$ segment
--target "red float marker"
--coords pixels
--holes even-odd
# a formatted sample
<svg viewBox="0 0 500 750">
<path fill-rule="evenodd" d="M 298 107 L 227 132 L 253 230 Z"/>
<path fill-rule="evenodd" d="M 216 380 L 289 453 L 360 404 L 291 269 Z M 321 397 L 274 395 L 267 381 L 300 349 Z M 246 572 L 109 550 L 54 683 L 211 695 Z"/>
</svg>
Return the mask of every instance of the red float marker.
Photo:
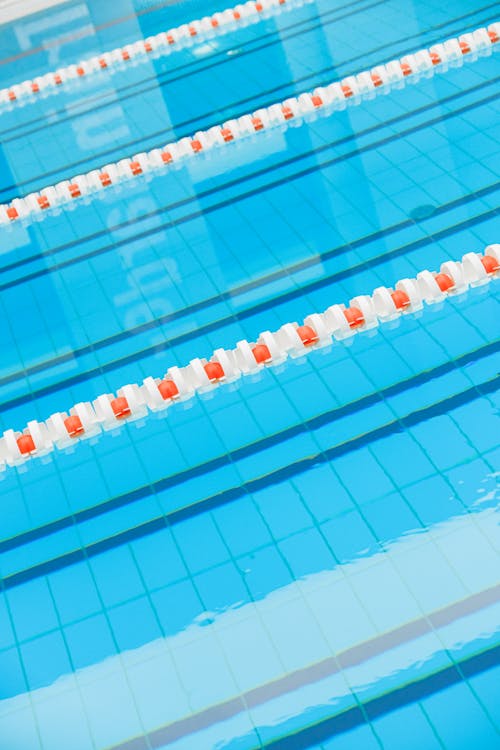
<svg viewBox="0 0 500 750">
<path fill-rule="evenodd" d="M 50 208 L 50 203 L 46 195 L 40 195 L 37 199 L 37 201 L 41 209 L 44 210 Z"/>
<path fill-rule="evenodd" d="M 69 437 L 74 438 L 81 436 L 84 432 L 84 429 L 81 420 L 78 416 L 74 415 L 74 416 L 67 417 L 64 421 L 64 425 L 68 433 Z"/>
<path fill-rule="evenodd" d="M 447 71 L 450 64 L 454 66 L 476 61 L 481 55 L 491 54 L 493 47 L 492 39 L 498 36 L 500 24 L 492 24 L 488 29 L 482 28 L 406 56 L 402 59 L 389 62 L 299 95 L 244 115 L 181 140 L 127 159 L 123 159 L 117 164 L 104 166 L 100 175 L 96 170 L 71 178 L 71 184 L 79 187 L 80 195 L 91 195 L 102 188 L 159 169 L 164 165 L 182 163 L 188 158 L 197 158 L 200 154 L 241 139 L 250 139 L 256 133 L 297 124 L 311 116 L 328 115 L 333 111 L 345 109 L 346 105 L 355 106 L 395 87 L 399 88 L 412 82 L 417 82 L 421 76 L 428 76 Z M 16 215 L 10 211 L 12 204 L 0 204 L 0 223 L 9 224 L 17 218 L 26 218 L 49 207 L 38 192 L 15 200 Z M 177 43 L 182 36 L 188 34 L 184 25 L 161 36 L 163 45 Z M 75 191 L 64 192 L 59 189 L 49 205 L 56 203 L 60 207 L 78 196 Z M 244 6 L 236 6 L 242 18 L 250 18 L 249 13 L 255 18 L 259 12 L 253 0 L 249 0 Z M 198 37 L 211 19 L 206 18 L 203 23 L 193 21 L 190 27 L 196 31 Z M 126 58 L 136 54 L 134 44 L 121 51 Z M 263 11 L 271 10 L 274 0 L 261 0 Z M 77 74 L 71 69 L 66 80 L 59 71 L 53 74 L 64 82 Z M 146 42 L 154 48 L 152 36 L 139 45 L 143 55 Z M 221 24 L 227 23 L 222 12 L 215 20 Z M 89 72 L 81 62 L 77 69 Z M 12 89 L 7 90 L 17 97 L 19 92 Z M 91 70 L 97 68 L 95 58 Z"/>
<path fill-rule="evenodd" d="M 365 320 L 363 314 L 359 308 L 355 307 L 348 307 L 343 311 L 350 328 L 355 328 L 360 326 L 364 324 Z"/>
<path fill-rule="evenodd" d="M 32 436 L 29 434 L 24 434 L 17 438 L 17 443 L 20 453 L 25 456 L 35 451 L 36 449 Z"/>
<path fill-rule="evenodd" d="M 179 395 L 179 390 L 177 386 L 173 380 L 162 380 L 158 385 L 158 389 L 163 399 L 166 400 L 172 399 Z"/>
<path fill-rule="evenodd" d="M 317 334 L 312 327 L 307 325 L 297 327 L 296 331 L 303 343 L 305 347 L 314 345 L 318 342 L 319 338 Z"/>
<path fill-rule="evenodd" d="M 259 344 L 252 348 L 253 356 L 254 354 L 255 359 L 258 364 L 262 364 L 270 362 L 272 358 L 271 354 L 268 347 L 263 344 Z"/>
<path fill-rule="evenodd" d="M 131 411 L 127 399 L 123 397 L 118 397 L 110 401 L 111 407 L 117 419 L 123 419 L 131 415 Z"/>
<path fill-rule="evenodd" d="M 118 429 L 122 420 L 128 419 L 130 423 L 147 415 L 148 410 L 157 411 L 167 408 L 174 402 L 181 401 L 272 366 L 281 364 L 289 357 L 303 357 L 319 347 L 329 347 L 366 331 L 374 330 L 381 324 L 419 312 L 424 306 L 440 303 L 451 295 L 463 295 L 469 287 L 486 285 L 494 278 L 500 278 L 500 244 L 488 246 L 484 254 L 469 252 L 459 261 L 446 261 L 436 274 L 424 269 L 414 278 L 405 278 L 396 283 L 395 288 L 379 287 L 370 295 L 362 295 L 351 299 L 348 306 L 332 305 L 323 312 L 307 316 L 302 325 L 287 322 L 274 332 L 264 331 L 254 343 L 240 340 L 234 349 L 217 349 L 210 361 L 193 359 L 186 367 L 171 367 L 163 379 L 145 378 L 143 385 L 125 385 L 116 396 L 104 394 L 92 402 L 80 403 L 71 409 L 69 414 L 55 413 L 44 423 L 31 421 L 24 432 L 5 431 L 0 438 L 0 470 L 36 456 L 42 456 L 57 447 L 66 448 L 70 438 L 76 441 L 98 434 L 101 430 Z"/>
<path fill-rule="evenodd" d="M 448 275 L 444 273 L 440 273 L 435 276 L 435 280 L 442 292 L 447 292 L 455 286 L 455 283 L 452 278 Z"/>
<path fill-rule="evenodd" d="M 88 78 L 102 70 L 112 71 L 146 60 L 151 54 L 166 55 L 185 46 L 219 35 L 232 33 L 236 27 L 240 27 L 249 23 L 259 23 L 271 15 L 278 15 L 282 13 L 284 4 L 291 8 L 295 6 L 299 7 L 310 0 L 248 0 L 244 4 L 183 24 L 179 27 L 160 32 L 146 39 L 140 39 L 115 50 L 77 62 L 64 68 L 49 72 L 47 76 L 38 77 L 36 81 L 29 80 L 20 82 L 14 86 L 0 90 L 0 103 L 5 102 L 12 106 L 16 106 L 20 99 L 39 94 L 42 90 L 50 93 L 62 86 L 71 86 L 75 79 Z M 475 30 L 458 38 L 459 49 L 464 57 L 472 53 L 484 54 L 493 45 L 499 42 L 500 27 L 498 23 L 493 23 L 487 28 Z M 413 64 L 406 60 L 401 66 L 403 76 L 407 77 L 417 72 Z M 438 65 L 442 60 L 442 56 L 435 50 L 431 48 L 432 65 Z M 382 86 L 377 79 L 373 79 L 374 87 Z M 350 98 L 355 92 L 350 93 L 346 90 L 345 97 Z M 449 54 L 445 49 L 444 56 Z"/>
<path fill-rule="evenodd" d="M 141 166 L 139 162 L 135 161 L 130 162 L 130 167 L 132 174 L 136 175 L 140 175 L 143 171 Z"/>
<path fill-rule="evenodd" d="M 220 380 L 225 377 L 224 371 L 220 363 L 216 362 L 209 362 L 204 365 L 204 369 L 206 373 L 208 378 L 211 382 L 215 381 Z"/>
<path fill-rule="evenodd" d="M 481 262 L 487 274 L 494 274 L 500 270 L 500 264 L 498 260 L 492 256 L 485 255 L 481 258 Z"/>
<path fill-rule="evenodd" d="M 391 296 L 395 306 L 399 310 L 403 310 L 411 304 L 409 296 L 405 292 L 401 290 L 397 290 L 393 292 L 392 291 Z"/>
<path fill-rule="evenodd" d="M 228 128 L 221 128 L 221 133 L 223 140 L 227 143 L 234 140 L 234 137 L 232 131 Z"/>
</svg>

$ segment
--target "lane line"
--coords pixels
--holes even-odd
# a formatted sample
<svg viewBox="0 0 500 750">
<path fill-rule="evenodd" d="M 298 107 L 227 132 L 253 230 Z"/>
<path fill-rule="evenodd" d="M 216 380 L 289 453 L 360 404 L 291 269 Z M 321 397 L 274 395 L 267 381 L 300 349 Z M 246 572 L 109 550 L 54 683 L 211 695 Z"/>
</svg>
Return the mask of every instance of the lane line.
<svg viewBox="0 0 500 750">
<path fill-rule="evenodd" d="M 430 78 L 438 71 L 444 73 L 450 67 L 462 66 L 464 61 L 473 62 L 482 56 L 490 55 L 500 40 L 500 22 L 484 27 L 411 54 L 341 80 L 257 110 L 209 129 L 197 131 L 192 137 L 186 137 L 160 148 L 140 153 L 45 188 L 41 191 L 0 205 L 0 223 L 8 224 L 22 219 L 24 224 L 52 208 L 64 206 L 87 195 L 91 196 L 121 182 L 125 182 L 148 173 L 158 172 L 222 147 L 230 145 L 236 140 L 245 140 L 276 128 L 283 129 L 319 113 L 326 115 L 387 92 L 394 87 L 400 89 L 411 83 L 417 83 L 422 77 Z"/>
</svg>

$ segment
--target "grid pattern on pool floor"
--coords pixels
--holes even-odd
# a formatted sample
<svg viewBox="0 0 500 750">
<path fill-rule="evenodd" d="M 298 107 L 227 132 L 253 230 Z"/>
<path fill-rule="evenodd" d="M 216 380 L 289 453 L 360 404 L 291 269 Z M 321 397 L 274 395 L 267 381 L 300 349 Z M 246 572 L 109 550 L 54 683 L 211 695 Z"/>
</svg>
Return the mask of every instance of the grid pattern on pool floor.
<svg viewBox="0 0 500 750">
<path fill-rule="evenodd" d="M 191 643 L 169 651 L 180 683 L 177 710 L 192 711 L 215 689 L 199 683 L 199 670 L 213 668 L 214 651 L 204 648 L 204 632 L 226 607 L 245 606 L 318 571 L 341 568 L 361 556 L 368 565 L 334 583 L 327 600 L 321 588 L 307 599 L 297 591 L 263 623 L 249 619 L 254 649 L 250 658 L 235 647 L 245 631 L 234 638 L 232 649 L 227 627 L 222 646 L 232 667 L 219 674 L 217 691 L 221 697 L 251 686 L 258 670 L 259 682 L 339 650 L 352 640 L 364 640 L 440 605 L 444 590 L 452 601 L 495 582 L 495 531 L 474 517 L 477 507 L 494 506 L 495 426 L 492 402 L 479 399 L 407 431 L 373 441 L 328 465 L 321 465 L 221 508 L 85 560 L 8 590 L 5 601 L 15 630 L 2 649 L 3 674 L 10 674 L 9 691 L 34 690 L 72 669 L 79 669 L 163 636 L 171 637 L 199 618 Z M 401 370 L 405 360 L 418 371 L 463 351 L 479 348 L 486 332 L 470 329 L 470 320 L 494 320 L 492 295 L 469 299 L 464 312 L 457 306 L 454 320 L 444 310 L 431 312 L 431 320 L 406 322 L 383 338 L 367 339 L 352 353 L 339 346 L 340 357 L 331 366 L 326 356 L 313 363 L 287 368 L 270 390 L 267 382 L 260 383 L 262 406 L 248 395 L 240 399 L 237 392 L 202 404 L 189 423 L 214 443 L 214 426 L 227 441 L 219 447 L 234 450 L 242 435 L 230 426 L 244 423 L 246 438 L 251 436 L 250 414 L 271 420 L 274 430 L 315 414 L 327 390 L 341 403 L 355 397 L 381 386 L 380 362 L 390 383 L 411 373 Z M 138 459 L 149 482 L 154 442 L 169 458 L 176 443 L 187 451 L 190 431 L 173 422 L 172 444 L 166 445 L 161 424 L 142 440 L 127 434 L 118 437 L 116 451 L 97 450 L 90 464 L 76 454 L 61 458 L 57 498 L 53 478 L 40 483 L 48 467 L 20 478 L 23 486 L 5 495 L 4 520 L 26 518 L 28 528 L 57 515 L 62 505 L 75 512 L 78 501 L 73 492 L 79 482 L 92 489 L 94 500 L 110 498 L 139 476 Z M 462 381 L 479 385 L 495 372 L 480 361 L 447 379 L 422 386 L 421 403 L 416 390 L 387 402 L 395 417 L 461 389 Z M 413 529 L 427 530 L 469 511 L 465 527 L 448 530 L 425 545 L 425 556 L 411 548 L 381 561 L 374 554 Z M 169 491 L 126 511 L 120 522 L 128 529 L 144 520 L 152 504 L 167 513 L 175 502 L 193 502 L 196 497 L 192 482 L 178 486 L 176 498 Z M 141 706 L 141 659 L 137 657 L 137 669 L 127 670 L 129 700 L 139 703 L 130 717 L 131 735 L 147 728 L 154 710 L 151 694 Z M 117 534 L 117 513 L 85 523 L 75 530 L 80 546 Z M 332 436 L 323 429 L 285 445 L 286 462 L 332 443 Z M 344 424 L 346 432 L 369 431 L 386 413 L 382 403 Z M 235 465 L 238 484 L 265 467 L 261 453 L 257 467 L 252 457 Z M 110 727 L 90 707 L 92 729 L 99 745 Z M 426 331 L 427 341 L 417 357 L 410 355 L 416 331 Z M 381 570 L 388 599 L 370 595 Z M 269 461 L 284 463 L 282 446 L 269 451 Z M 309 636 L 297 653 L 296 633 L 290 623 Z M 437 348 L 446 331 L 456 331 L 455 342 L 447 336 L 445 352 Z M 24 712 L 8 713 L 4 721 L 24 721 Z M 204 405 L 212 408 L 205 427 L 201 420 Z M 17 562 L 30 563 L 28 545 Z M 332 618 L 338 607 L 345 613 L 342 622 Z M 347 437 L 337 422 L 335 438 Z M 57 555 L 57 543 L 50 539 L 50 554 Z M 6 554 L 1 566 L 17 563 Z M 464 547 L 475 551 L 469 558 L 462 555 Z M 40 500 L 52 491 L 50 506 Z M 129 474 L 112 470 L 127 465 Z M 482 435 L 475 431 L 480 414 Z M 163 674 L 172 686 L 172 671 Z M 80 503 L 87 499 L 89 490 L 81 493 Z M 69 540 L 63 536 L 61 552 Z M 18 502 L 23 492 L 24 509 Z"/>
<path fill-rule="evenodd" d="M 398 419 L 456 393 L 478 386 L 496 376 L 495 322 L 498 314 L 497 281 L 491 293 L 480 295 L 471 292 L 465 305 L 451 301 L 441 308 L 427 310 L 423 319 L 402 319 L 397 330 L 383 328 L 376 337 L 357 337 L 352 347 L 338 345 L 330 352 L 313 354 L 298 368 L 292 365 L 275 375 L 269 370 L 260 381 L 244 380 L 239 390 L 221 389 L 209 400 L 198 399 L 191 408 L 173 407 L 167 419 L 151 420 L 139 432 L 132 427 L 116 438 L 101 437 L 95 449 L 88 444 L 80 444 L 73 456 L 55 457 L 56 462 L 48 466 L 36 461 L 26 475 L 9 472 L 3 483 L 3 496 L 17 495 L 28 485 L 26 512 L 21 501 L 3 521 L 4 536 L 8 537 L 29 529 L 35 513 L 40 522 L 49 522 L 54 513 L 61 516 L 68 507 L 64 497 L 72 499 L 69 506 L 73 511 L 88 507 L 88 487 L 91 482 L 95 507 L 125 491 L 131 476 L 113 470 L 113 466 L 134 465 L 134 486 L 148 486 L 167 477 L 177 477 L 183 480 L 178 503 L 187 504 L 198 480 L 195 473 L 191 486 L 185 482 L 193 465 L 217 471 L 227 451 L 232 456 L 223 461 L 221 474 L 236 483 L 251 479 L 256 471 L 264 474 L 278 468 L 285 454 L 276 447 L 287 439 L 301 444 L 296 455 L 315 453 L 307 433 L 315 426 L 322 429 L 321 450 Z M 490 426 L 484 414 L 484 424 L 474 425 L 473 419 L 462 430 L 480 450 L 493 448 L 495 435 L 494 421 Z M 62 460 L 57 497 L 48 505 L 39 503 L 45 492 L 42 478 L 54 474 Z M 167 465 L 157 462 L 156 440 L 168 458 Z M 198 429 L 207 438 L 192 445 L 189 437 Z M 239 472 L 231 471 L 232 458 L 240 455 Z M 96 454 L 104 466 L 92 468 Z M 138 460 L 133 458 L 136 446 L 140 451 Z M 81 482 L 75 481 L 80 464 L 80 470 Z"/>
<path fill-rule="evenodd" d="M 53 248 L 69 241 L 69 248 L 53 258 L 45 256 L 26 266 L 3 272 L 2 305 L 7 328 L 3 339 L 14 360 L 8 369 L 2 425 L 21 424 L 33 415 L 34 405 L 40 418 L 82 398 L 83 387 L 88 397 L 163 370 L 167 362 L 183 364 L 195 354 L 254 335 L 259 331 L 388 282 L 426 267 L 434 268 L 455 253 L 457 247 L 483 246 L 494 240 L 495 204 L 495 176 L 488 166 L 477 166 L 474 147 L 481 137 L 488 160 L 493 141 L 480 129 L 496 109 L 491 102 L 474 107 L 484 96 L 475 92 L 471 110 L 458 117 L 452 104 L 447 124 L 433 123 L 403 141 L 398 125 L 384 129 L 384 107 L 389 115 L 417 102 L 434 104 L 443 91 L 454 96 L 465 83 L 489 85 L 492 62 L 483 65 L 455 72 L 435 90 L 432 82 L 385 99 L 376 115 L 387 142 L 374 151 L 379 139 L 369 138 L 366 153 L 350 150 L 345 160 L 333 147 L 336 163 L 318 169 L 313 156 L 301 164 L 315 171 L 290 183 L 290 168 L 278 170 L 279 186 L 227 204 L 223 200 L 209 213 L 186 220 L 185 214 L 173 213 L 164 228 L 157 227 L 163 216 L 132 223 L 130 227 L 110 233 L 105 227 L 125 216 L 127 211 L 156 211 L 164 193 L 173 194 L 178 181 L 189 184 L 189 174 L 171 175 L 129 190 L 127 210 L 119 193 L 109 202 L 79 208 L 76 212 L 48 219 L 30 231 L 37 238 L 27 246 L 26 257 L 33 255 L 32 247 Z M 372 121 L 376 101 L 371 109 L 355 110 L 343 121 L 319 121 L 292 134 L 287 148 L 325 142 L 330 127 L 339 128 L 341 137 L 360 126 Z M 430 207 L 428 218 L 415 223 L 410 212 L 420 206 Z M 97 227 L 104 237 L 83 242 L 84 227 Z M 442 136 L 450 129 L 459 140 L 451 153 Z M 249 151 L 243 151 L 235 176 L 248 169 Z M 363 168 L 372 182 L 364 194 L 358 183 Z M 253 279 L 270 277 L 276 280 L 253 289 Z M 66 355 L 61 365 L 51 368 L 50 359 Z M 23 239 L 13 232 L 12 253 Z M 64 265 L 49 276 L 46 269 L 59 262 Z M 273 140 L 260 144 L 267 157 Z M 278 167 L 287 152 L 280 143 Z M 261 178 L 249 184 L 264 189 Z M 314 206 L 309 199 L 312 192 L 319 196 Z M 18 303 L 20 287 L 23 291 L 22 311 Z M 54 295 L 51 306 L 46 304 L 47 293 Z M 411 120 L 411 127 L 420 125 L 418 118 Z M 209 165 L 207 177 L 218 167 Z M 77 358 L 68 352 L 83 350 Z M 160 343 L 169 340 L 168 351 Z M 297 217 L 292 227 L 288 216 Z M 152 236 L 138 239 L 144 231 Z M 22 362 L 30 377 L 19 368 Z M 87 253 L 100 252 L 88 260 Z"/>
<path fill-rule="evenodd" d="M 139 3 L 126 0 L 117 0 L 112 6 L 105 3 L 72 3 L 72 7 L 50 9 L 36 18 L 31 17 L 18 24 L 3 24 L 1 28 L 2 67 L 2 80 L 8 85 L 43 74 L 57 65 L 67 65 L 109 49 L 131 43 L 141 36 L 147 37 L 163 29 L 179 25 L 185 21 L 188 13 L 192 18 L 201 16 L 200 9 L 211 14 L 220 8 L 220 3 L 215 0 L 184 0 L 180 2 L 158 2 L 154 0 Z"/>
<path fill-rule="evenodd" d="M 156 729 L 323 660 L 483 592 L 498 583 L 497 485 L 498 447 L 498 281 L 489 288 L 369 336 L 242 384 L 137 429 L 132 426 L 45 464 L 33 462 L 26 473 L 8 472 L 0 485 L 0 750 L 100 750 Z M 231 150 L 229 157 L 112 192 L 107 199 L 5 234 L 0 275 L 2 315 L 9 327 L 1 346 L 16 353 L 5 363 L 1 423 L 13 427 L 177 364 L 349 297 L 495 241 L 496 197 L 495 62 L 489 58 L 347 112 Z M 249 707 L 228 724 L 231 749 L 254 748 L 345 710 L 361 710 L 362 726 L 319 740 L 322 750 L 399 750 L 402 731 L 407 747 L 467 748 L 471 730 L 487 750 L 497 747 L 500 717 L 492 695 L 499 669 L 466 672 L 477 651 L 498 647 L 496 608 L 488 607 L 360 665 L 280 698 L 284 703 Z M 330 65 L 345 74 L 342 62 L 361 55 L 369 63 L 403 53 L 487 21 L 491 7 L 458 3 L 452 12 L 419 3 L 400 32 L 401 4 L 383 2 L 384 18 L 366 1 L 350 19 L 282 41 L 276 75 L 266 72 L 266 83 L 279 89 Z M 59 160 L 58 143 L 32 134 L 32 160 L 22 166 L 14 141 L 4 149 L 4 158 L 15 161 L 14 181 L 33 178 L 42 170 L 89 157 L 75 130 L 72 153 Z M 265 56 L 252 52 L 256 78 L 245 81 L 237 54 L 210 72 L 231 114 L 245 95 L 257 107 L 259 71 Z M 370 713 L 370 701 L 407 683 L 453 669 L 460 681 L 379 715 Z M 190 115 L 202 124 L 213 104 L 206 86 L 198 91 L 199 111 L 182 94 L 169 122 L 176 126 Z M 144 144 L 157 124 L 148 109 L 129 122 L 125 103 L 116 125 Z M 221 724 L 167 744 L 173 750 L 214 747 Z M 77 92 L 40 103 L 40 116 L 76 102 Z M 298 21 L 332 9 L 320 1 L 296 14 Z M 152 107 L 164 112 L 164 90 L 151 93 Z M 83 352 L 60 363 L 50 360 L 68 354 L 68 343 Z M 15 125 L 32 116 L 27 109 L 9 115 Z M 203 60 L 195 64 L 197 82 L 204 81 Z M 244 47 L 254 28 L 233 38 Z M 114 252 L 98 253 L 111 240 Z M 198 306 L 180 317 L 177 310 Z"/>
<path fill-rule="evenodd" d="M 478 738 L 476 734 L 477 720 L 481 710 L 478 705 L 478 698 L 484 710 L 499 724 L 500 718 L 498 703 L 493 699 L 500 676 L 500 671 L 498 667 L 481 674 L 472 676 L 468 681 L 444 690 L 443 693 L 427 697 L 418 704 L 403 707 L 394 711 L 387 715 L 344 735 L 314 746 L 313 750 L 355 750 L 359 748 L 366 750 L 378 750 L 382 747 L 399 748 L 402 736 L 407 750 L 419 750 L 423 747 L 429 750 L 437 750 L 443 747 L 466 748 L 473 747 Z M 494 749 L 497 745 L 497 739 L 494 735 L 484 741 L 484 747 Z"/>
<path fill-rule="evenodd" d="M 308 6 L 297 12 L 284 14 L 269 22 L 267 37 L 255 45 L 256 28 L 251 26 L 220 41 L 224 48 L 219 55 L 217 68 L 213 66 L 212 55 L 205 61 L 197 61 L 192 74 L 170 72 L 178 63 L 176 55 L 154 64 L 152 72 L 162 75 L 161 68 L 167 71 L 165 91 L 157 85 L 142 86 L 140 82 L 151 67 L 147 63 L 104 80 L 108 106 L 96 110 L 95 89 L 86 82 L 76 89 L 75 94 L 63 92 L 57 96 L 58 117 L 51 116 L 50 128 L 41 129 L 33 116 L 32 108 L 7 113 L 6 125 L 12 126 L 12 132 L 6 134 L 8 153 L 13 155 L 15 184 L 22 184 L 36 176 L 35 184 L 22 192 L 56 182 L 61 171 L 75 175 L 82 167 L 70 168 L 75 161 L 75 134 L 87 169 L 166 142 L 170 127 L 177 138 L 247 111 L 283 99 L 292 94 L 384 60 L 390 55 L 398 58 L 404 51 L 417 49 L 423 37 L 418 22 L 411 18 L 412 4 L 393 1 L 365 0 L 356 4 L 334 8 L 325 3 Z M 494 16 L 494 9 L 486 4 L 484 9 L 456 8 L 456 21 L 429 12 L 429 40 L 438 41 L 467 26 L 473 27 Z M 37 105 L 42 117 L 55 102 L 48 100 Z M 408 27 L 409 39 L 402 42 L 400 30 L 404 18 Z M 266 91 L 270 59 L 274 68 L 271 87 Z M 78 104 L 76 121 L 67 118 L 76 100 Z M 86 117 L 82 115 L 87 90 L 90 98 Z M 194 56 L 192 52 L 179 53 L 184 63 Z M 296 27 L 303 15 L 302 26 Z"/>
</svg>

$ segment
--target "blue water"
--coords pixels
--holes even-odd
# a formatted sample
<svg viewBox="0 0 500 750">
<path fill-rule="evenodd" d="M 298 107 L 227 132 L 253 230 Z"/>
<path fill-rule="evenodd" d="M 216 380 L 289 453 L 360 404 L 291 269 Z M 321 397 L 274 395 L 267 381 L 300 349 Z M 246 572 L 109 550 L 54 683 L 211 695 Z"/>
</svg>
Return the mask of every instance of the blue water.
<svg viewBox="0 0 500 750">
<path fill-rule="evenodd" d="M 493 750 L 500 747 L 500 646 L 498 486 L 499 281 L 389 326 L 243 381 L 76 447 L 4 472 L 0 488 L 0 750 L 284 749 L 363 750 Z M 498 54 L 321 119 L 238 143 L 150 179 L 139 178 L 34 222 L 2 228 L 0 268 L 0 429 L 22 429 L 30 419 L 40 418 L 211 352 L 371 290 L 498 241 Z M 495 5 L 463 0 L 448 7 L 419 0 L 318 1 L 153 62 L 77 84 L 0 116 L 0 202 L 177 138 L 495 20 Z M 0 87 L 218 10 L 221 2 L 141 3 L 86 0 L 0 26 Z"/>
</svg>

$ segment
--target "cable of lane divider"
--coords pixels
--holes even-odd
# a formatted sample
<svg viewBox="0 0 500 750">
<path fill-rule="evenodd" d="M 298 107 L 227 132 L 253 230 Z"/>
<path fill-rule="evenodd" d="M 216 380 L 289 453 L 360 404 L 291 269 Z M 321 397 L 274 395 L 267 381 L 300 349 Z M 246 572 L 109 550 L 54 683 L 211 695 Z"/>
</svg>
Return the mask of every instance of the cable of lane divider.
<svg viewBox="0 0 500 750">
<path fill-rule="evenodd" d="M 306 317 L 302 324 L 286 323 L 275 332 L 265 331 L 253 343 L 241 339 L 233 349 L 217 348 L 209 359 L 194 358 L 184 367 L 171 366 L 162 378 L 146 377 L 142 384 L 128 384 L 119 389 L 116 394 L 102 394 L 92 402 L 79 402 L 67 412 L 55 412 L 44 423 L 32 419 L 21 433 L 9 428 L 0 438 L 0 470 L 21 464 L 33 458 L 46 455 L 55 450 L 68 448 L 79 441 L 94 437 L 101 432 L 118 429 L 123 423 L 144 419 L 149 412 L 161 412 L 176 403 L 184 401 L 263 370 L 281 365 L 289 358 L 300 358 L 315 350 L 330 347 L 336 341 L 347 341 L 359 333 L 377 329 L 381 325 L 420 312 L 425 305 L 437 304 L 451 297 L 464 295 L 470 288 L 486 285 L 494 278 L 500 278 L 500 243 L 487 246 L 483 254 L 469 252 L 459 261 L 450 260 L 443 263 L 438 272 L 423 270 L 414 278 L 406 278 L 397 282 L 393 288 L 379 287 L 370 295 L 360 295 L 351 299 L 348 305 L 334 304 L 322 313 L 314 313 Z"/>
<path fill-rule="evenodd" d="M 248 0 L 248 1 L 168 30 L 136 41 L 119 48 L 83 60 L 0 90 L 0 108 L 8 109 L 64 88 L 76 80 L 84 80 L 104 71 L 111 72 L 124 69 L 145 60 L 165 56 L 174 51 L 195 45 L 229 33 L 237 29 L 259 22 L 293 8 L 301 7 L 313 0 Z"/>
<path fill-rule="evenodd" d="M 206 130 L 197 131 L 194 135 L 133 156 L 63 181 L 0 206 L 0 224 L 9 225 L 19 220 L 30 221 L 53 209 L 77 203 L 78 199 L 101 192 L 114 185 L 144 175 L 150 176 L 166 168 L 172 168 L 237 141 L 248 139 L 275 128 L 284 129 L 318 115 L 328 115 L 333 112 L 389 92 L 393 88 L 400 89 L 409 83 L 416 83 L 422 78 L 432 77 L 436 72 L 444 73 L 449 69 L 491 54 L 497 48 L 500 37 L 500 23 L 496 22 L 486 28 L 480 28 L 414 53 L 315 89 L 255 111 Z"/>
</svg>

